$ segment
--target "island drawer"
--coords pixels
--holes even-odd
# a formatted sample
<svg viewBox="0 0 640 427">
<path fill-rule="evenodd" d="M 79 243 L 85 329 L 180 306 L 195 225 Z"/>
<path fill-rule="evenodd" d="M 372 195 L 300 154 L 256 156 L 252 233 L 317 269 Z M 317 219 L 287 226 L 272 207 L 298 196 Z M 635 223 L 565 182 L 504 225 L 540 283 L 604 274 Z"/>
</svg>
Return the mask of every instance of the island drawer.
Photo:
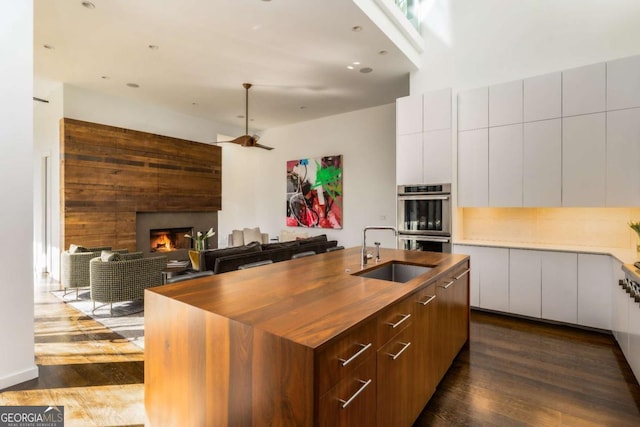
<svg viewBox="0 0 640 427">
<path fill-rule="evenodd" d="M 352 373 L 345 377 L 319 399 L 318 412 L 318 426 L 325 427 L 376 426 L 377 384 L 376 356 L 372 354 L 365 359 L 364 363 L 360 363 Z"/>
<path fill-rule="evenodd" d="M 412 323 L 415 312 L 415 299 L 412 295 L 387 308 L 378 315 L 377 328 L 377 332 L 378 346 L 381 347 L 406 327 Z"/>
<path fill-rule="evenodd" d="M 316 374 L 318 390 L 319 395 L 321 395 L 342 379 L 349 377 L 364 360 L 371 355 L 375 354 L 377 349 L 376 334 L 376 321 L 372 320 L 358 327 L 324 349 L 317 355 L 316 362 Z"/>
</svg>

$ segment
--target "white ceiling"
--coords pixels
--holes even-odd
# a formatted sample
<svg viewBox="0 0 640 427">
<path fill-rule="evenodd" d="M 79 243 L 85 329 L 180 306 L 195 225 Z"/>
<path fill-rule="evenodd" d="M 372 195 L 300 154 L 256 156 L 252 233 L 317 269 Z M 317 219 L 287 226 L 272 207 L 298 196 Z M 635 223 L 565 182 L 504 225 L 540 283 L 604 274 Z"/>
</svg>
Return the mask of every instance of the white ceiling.
<svg viewBox="0 0 640 427">
<path fill-rule="evenodd" d="M 244 128 L 244 90 L 241 83 L 248 82 L 254 85 L 249 94 L 250 132 L 393 102 L 398 97 L 408 95 L 408 72 L 414 68 L 410 61 L 367 17 L 351 0 L 93 0 L 94 10 L 83 7 L 80 0 L 34 0 L 34 71 L 36 79 L 34 96 L 46 99 L 51 86 L 42 82 L 62 82 L 101 93 L 148 102 L 224 124 Z M 358 71 L 368 66 L 374 70 L 366 75 Z M 355 61 L 360 61 L 353 71 L 346 68 Z M 127 87 L 127 82 L 140 84 L 138 89 Z M 362 26 L 361 32 L 352 31 L 353 26 Z"/>
</svg>

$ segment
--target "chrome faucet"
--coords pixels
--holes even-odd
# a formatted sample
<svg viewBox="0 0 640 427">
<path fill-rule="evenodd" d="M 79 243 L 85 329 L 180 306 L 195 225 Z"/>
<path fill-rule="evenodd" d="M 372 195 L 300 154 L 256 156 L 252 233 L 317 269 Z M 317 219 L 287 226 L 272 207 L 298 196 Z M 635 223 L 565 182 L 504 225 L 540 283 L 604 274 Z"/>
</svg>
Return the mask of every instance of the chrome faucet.
<svg viewBox="0 0 640 427">
<path fill-rule="evenodd" d="M 392 226 L 365 226 L 363 229 L 363 237 L 362 254 L 362 258 L 361 267 L 367 266 L 367 259 L 366 238 L 366 234 L 367 230 L 392 230 L 395 236 L 399 235 L 398 234 L 397 229 Z M 379 255 L 378 258 L 379 261 Z"/>
</svg>

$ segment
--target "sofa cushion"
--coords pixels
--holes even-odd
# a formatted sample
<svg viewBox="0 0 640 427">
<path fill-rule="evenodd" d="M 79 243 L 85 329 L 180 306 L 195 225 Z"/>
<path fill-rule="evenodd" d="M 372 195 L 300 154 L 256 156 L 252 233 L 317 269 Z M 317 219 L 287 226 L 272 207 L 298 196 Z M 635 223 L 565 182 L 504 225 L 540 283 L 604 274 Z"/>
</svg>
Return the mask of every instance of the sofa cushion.
<svg viewBox="0 0 640 427">
<path fill-rule="evenodd" d="M 261 244 L 257 242 L 254 242 L 247 245 L 225 248 L 208 250 L 204 251 L 204 255 L 205 269 L 214 271 L 216 263 L 216 259 L 219 257 L 242 254 L 248 254 L 262 251 Z M 202 271 L 202 265 L 201 268 Z"/>
<path fill-rule="evenodd" d="M 239 266 L 270 259 L 270 255 L 261 251 L 259 252 L 237 254 L 219 257 L 216 259 L 214 269 L 214 274 L 219 274 L 237 270 Z"/>
<path fill-rule="evenodd" d="M 251 243 L 253 242 L 257 242 L 261 243 L 262 241 L 262 237 L 261 232 L 259 227 L 254 227 L 256 228 L 244 228 L 243 231 L 243 240 L 245 244 Z"/>
</svg>

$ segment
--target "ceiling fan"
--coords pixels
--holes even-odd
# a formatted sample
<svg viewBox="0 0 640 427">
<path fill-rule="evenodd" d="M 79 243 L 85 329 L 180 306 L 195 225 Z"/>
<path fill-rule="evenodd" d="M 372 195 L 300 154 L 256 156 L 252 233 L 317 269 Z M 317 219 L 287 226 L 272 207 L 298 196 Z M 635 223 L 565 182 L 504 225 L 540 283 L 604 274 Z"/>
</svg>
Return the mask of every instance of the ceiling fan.
<svg viewBox="0 0 640 427">
<path fill-rule="evenodd" d="M 245 108 L 245 135 L 240 136 L 230 141 L 220 141 L 217 143 L 233 143 L 238 144 L 244 147 L 255 147 L 262 148 L 268 150 L 273 150 L 273 147 L 269 147 L 258 143 L 260 136 L 258 135 L 252 135 L 252 136 L 248 134 L 248 95 L 249 89 L 253 86 L 249 83 L 243 83 L 243 87 L 244 87 L 246 91 Z"/>
</svg>

